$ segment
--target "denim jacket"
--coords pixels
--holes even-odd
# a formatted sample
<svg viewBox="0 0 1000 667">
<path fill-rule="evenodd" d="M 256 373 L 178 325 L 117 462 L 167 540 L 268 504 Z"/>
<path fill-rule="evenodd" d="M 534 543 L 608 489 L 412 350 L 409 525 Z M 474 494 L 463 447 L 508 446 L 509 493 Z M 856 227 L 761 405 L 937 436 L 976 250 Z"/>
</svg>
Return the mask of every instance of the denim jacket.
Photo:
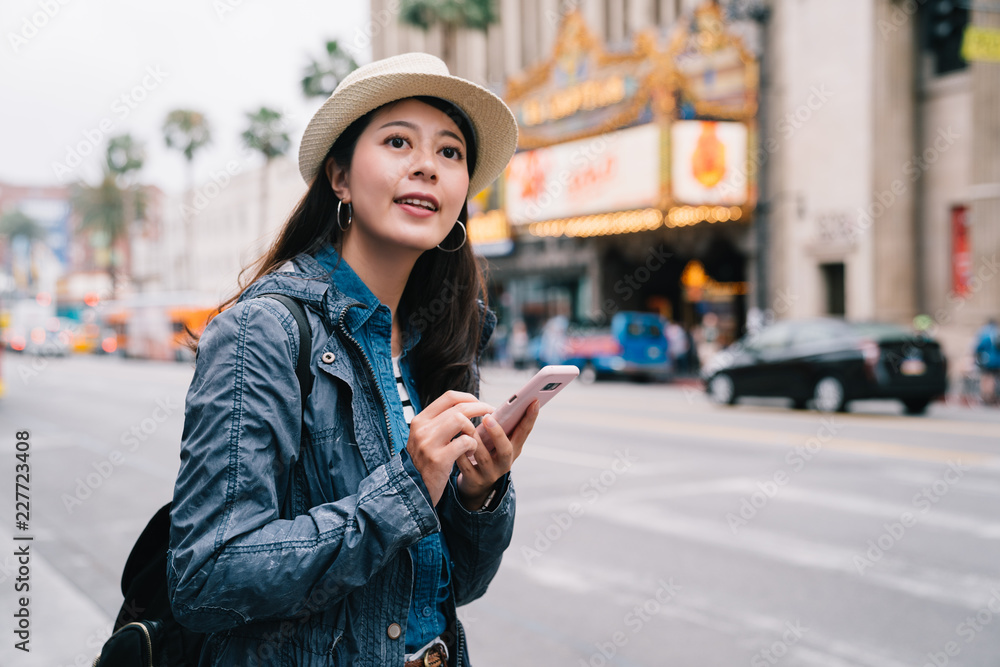
<svg viewBox="0 0 1000 667">
<path fill-rule="evenodd" d="M 249 288 L 237 304 L 214 318 L 201 337 L 195 371 L 186 402 L 180 469 L 174 492 L 167 577 L 172 609 L 180 624 L 207 634 L 201 666 L 267 666 L 402 665 L 413 573 L 409 547 L 439 530 L 446 541 L 451 563 L 451 590 L 446 638 L 452 646 L 452 665 L 469 665 L 464 633 L 454 608 L 481 597 L 495 574 L 513 531 L 515 492 L 508 475 L 500 480 L 495 500 L 485 512 L 470 512 L 461 505 L 456 485 L 457 467 L 437 507 L 431 507 L 428 492 L 401 442 L 390 456 L 388 418 L 369 362 L 344 321 L 349 309 L 360 305 L 342 293 L 312 256 L 302 255 L 294 260 L 295 270 L 271 273 Z M 276 300 L 256 297 L 266 293 L 286 293 L 305 304 L 312 329 L 310 367 L 315 381 L 303 411 L 295 368 L 300 338 L 293 316 Z M 481 348 L 492 332 L 496 317 L 487 310 Z"/>
</svg>

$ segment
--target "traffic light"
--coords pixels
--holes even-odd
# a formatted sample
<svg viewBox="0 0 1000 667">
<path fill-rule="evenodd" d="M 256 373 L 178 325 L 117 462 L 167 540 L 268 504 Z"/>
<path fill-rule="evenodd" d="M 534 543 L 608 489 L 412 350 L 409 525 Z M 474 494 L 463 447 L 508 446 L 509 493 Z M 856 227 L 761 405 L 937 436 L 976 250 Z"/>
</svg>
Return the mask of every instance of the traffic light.
<svg viewBox="0 0 1000 667">
<path fill-rule="evenodd" d="M 935 73 L 940 75 L 965 68 L 967 64 L 961 54 L 961 50 L 964 33 L 969 21 L 969 10 L 966 2 L 959 0 L 931 0 L 923 6 L 924 27 L 923 25 L 924 47 L 934 55 L 935 63 Z"/>
</svg>

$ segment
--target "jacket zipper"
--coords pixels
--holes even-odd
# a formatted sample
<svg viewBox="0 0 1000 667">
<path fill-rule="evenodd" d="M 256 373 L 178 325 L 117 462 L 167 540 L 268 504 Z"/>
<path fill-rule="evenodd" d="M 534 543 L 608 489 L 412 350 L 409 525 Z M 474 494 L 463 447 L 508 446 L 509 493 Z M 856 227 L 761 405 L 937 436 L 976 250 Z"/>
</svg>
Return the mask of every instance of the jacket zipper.
<svg viewBox="0 0 1000 667">
<path fill-rule="evenodd" d="M 344 320 L 349 308 L 358 306 L 361 304 L 352 304 L 343 309 L 338 321 L 338 326 L 345 337 L 349 339 L 357 349 L 365 363 L 369 372 L 368 378 L 379 398 L 382 406 L 382 411 L 385 421 L 390 450 L 390 455 L 394 455 L 394 450 L 391 427 L 387 404 L 378 383 L 374 370 L 366 353 L 356 339 L 349 333 L 344 325 Z"/>
</svg>

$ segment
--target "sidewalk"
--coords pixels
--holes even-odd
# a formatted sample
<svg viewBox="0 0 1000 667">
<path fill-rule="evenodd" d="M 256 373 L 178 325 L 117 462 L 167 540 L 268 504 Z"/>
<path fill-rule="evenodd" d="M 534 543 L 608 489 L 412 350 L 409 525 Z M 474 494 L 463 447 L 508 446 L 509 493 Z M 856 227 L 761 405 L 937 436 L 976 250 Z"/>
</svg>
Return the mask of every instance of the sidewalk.
<svg viewBox="0 0 1000 667">
<path fill-rule="evenodd" d="M 111 633 L 113 620 L 50 564 L 36 549 L 36 543 L 29 541 L 15 541 L 9 532 L 0 529 L 0 553 L 5 554 L 0 561 L 0 616 L 3 620 L 0 626 L 0 665 L 7 667 L 90 667 L 104 641 Z M 29 653 L 14 648 L 14 644 L 21 641 L 14 633 L 17 620 L 13 615 L 20 607 L 18 600 L 21 596 L 29 598 L 30 626 Z M 30 561 L 30 591 L 18 593 L 14 588 L 20 565 L 14 551 L 23 545 L 29 545 Z"/>
</svg>

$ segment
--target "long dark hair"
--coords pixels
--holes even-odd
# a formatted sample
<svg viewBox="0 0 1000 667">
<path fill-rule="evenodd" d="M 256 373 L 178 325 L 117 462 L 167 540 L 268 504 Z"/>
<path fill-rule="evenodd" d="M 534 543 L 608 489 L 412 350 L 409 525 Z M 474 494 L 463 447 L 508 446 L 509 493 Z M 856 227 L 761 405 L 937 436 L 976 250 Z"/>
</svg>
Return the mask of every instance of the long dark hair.
<svg viewBox="0 0 1000 667">
<path fill-rule="evenodd" d="M 419 330 L 421 339 L 413 349 L 413 369 L 422 405 L 426 406 L 446 391 L 453 389 L 473 393 L 479 388 L 476 370 L 479 346 L 484 320 L 479 301 L 487 302 L 483 269 L 459 226 L 455 225 L 441 245 L 445 248 L 461 247 L 457 252 L 446 252 L 435 248 L 424 252 L 414 265 L 399 304 L 399 314 L 404 317 L 402 328 L 404 336 Z M 339 199 L 334 192 L 325 167 L 331 157 L 341 167 L 349 169 L 358 138 L 383 105 L 354 121 L 333 144 L 308 190 L 292 211 L 274 243 L 264 255 L 240 273 L 238 292 L 219 306 L 218 313 L 235 304 L 248 287 L 301 253 L 314 254 L 328 243 L 340 250 L 344 234 L 335 221 Z M 415 98 L 444 112 L 457 124 L 465 139 L 469 175 L 474 171 L 476 156 L 475 134 L 465 114 L 453 104 L 439 98 L 419 96 Z M 469 216 L 466 203 L 458 218 L 464 224 Z"/>
</svg>

